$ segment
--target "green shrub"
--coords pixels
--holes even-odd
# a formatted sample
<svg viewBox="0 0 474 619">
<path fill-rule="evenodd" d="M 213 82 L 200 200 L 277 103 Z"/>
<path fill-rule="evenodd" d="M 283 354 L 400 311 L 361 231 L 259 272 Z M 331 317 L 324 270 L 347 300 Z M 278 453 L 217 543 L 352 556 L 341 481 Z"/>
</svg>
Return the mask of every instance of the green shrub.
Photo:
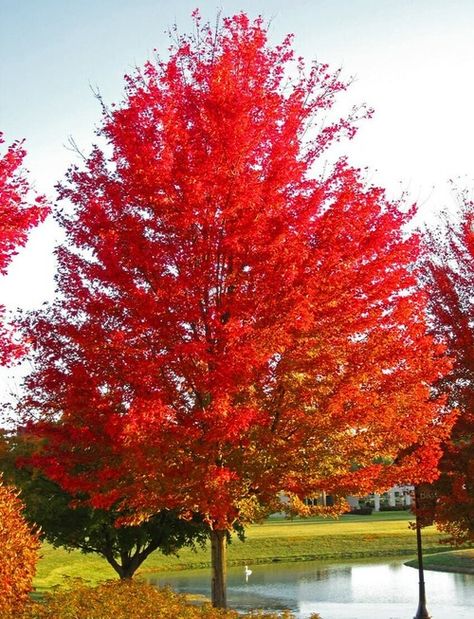
<svg viewBox="0 0 474 619">
<path fill-rule="evenodd" d="M 214 609 L 208 603 L 201 606 L 188 603 L 185 597 L 175 593 L 168 588 L 158 589 L 139 581 L 109 581 L 94 588 L 90 588 L 81 583 L 75 583 L 71 589 L 48 594 L 42 602 L 32 602 L 24 616 L 24 619 L 241 619 L 245 618 L 274 619 L 291 619 L 295 616 L 288 612 L 280 614 L 260 612 L 240 616 L 236 611 L 225 611 Z M 311 619 L 319 619 L 318 615 L 313 615 Z"/>
<path fill-rule="evenodd" d="M 32 582 L 38 558 L 38 551 L 40 544 L 38 537 L 38 533 L 32 530 L 25 520 L 22 513 L 24 505 L 18 497 L 18 491 L 12 487 L 3 485 L 0 475 L 0 619 L 16 618 L 20 616 L 23 608 L 28 599 L 28 595 L 32 588 Z"/>
<path fill-rule="evenodd" d="M 373 511 L 373 507 L 362 507 L 360 508 L 354 508 L 347 512 L 350 515 L 371 515 Z"/>
<path fill-rule="evenodd" d="M 382 505 L 380 506 L 380 510 L 381 512 L 385 512 L 394 511 L 392 512 L 399 511 L 406 511 L 410 509 L 410 507 L 408 506 L 397 505 L 393 506 L 387 505 Z"/>
</svg>

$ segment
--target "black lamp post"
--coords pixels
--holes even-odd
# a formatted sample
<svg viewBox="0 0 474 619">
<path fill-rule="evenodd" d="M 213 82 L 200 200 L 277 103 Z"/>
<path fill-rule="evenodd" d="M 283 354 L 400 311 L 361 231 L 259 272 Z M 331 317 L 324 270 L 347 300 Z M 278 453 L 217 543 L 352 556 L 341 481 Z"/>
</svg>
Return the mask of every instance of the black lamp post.
<svg viewBox="0 0 474 619">
<path fill-rule="evenodd" d="M 433 522 L 428 522 L 423 517 L 423 523 L 419 511 L 428 508 L 428 512 L 436 499 L 430 484 L 421 484 L 415 486 L 415 502 L 416 524 L 417 553 L 418 559 L 419 587 L 419 597 L 418 608 L 414 619 L 431 619 L 426 607 L 426 597 L 424 577 L 422 549 L 422 544 L 421 529 L 423 525 L 431 524 Z"/>
</svg>

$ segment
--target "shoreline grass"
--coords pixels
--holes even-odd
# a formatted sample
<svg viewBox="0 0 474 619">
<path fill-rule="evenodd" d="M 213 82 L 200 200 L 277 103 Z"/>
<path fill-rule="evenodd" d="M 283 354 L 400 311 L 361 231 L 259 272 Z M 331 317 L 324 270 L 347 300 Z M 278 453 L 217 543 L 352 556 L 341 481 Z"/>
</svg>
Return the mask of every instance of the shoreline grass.
<svg viewBox="0 0 474 619">
<path fill-rule="evenodd" d="M 424 569 L 432 571 L 438 571 L 469 574 L 474 574 L 474 548 L 465 549 L 441 552 L 433 555 L 428 555 L 423 557 L 423 563 Z M 418 568 L 418 563 L 417 558 L 404 563 L 409 567 Z"/>
<path fill-rule="evenodd" d="M 312 560 L 373 558 L 416 555 L 416 543 L 415 532 L 408 527 L 414 516 L 408 512 L 380 512 L 367 516 L 345 515 L 338 519 L 309 518 L 286 519 L 282 517 L 273 517 L 262 524 L 249 526 L 246 531 L 246 540 L 244 544 L 235 537 L 228 548 L 228 565 L 258 564 L 288 561 L 307 561 Z M 39 594 L 59 585 L 64 585 L 68 578 L 81 578 L 90 584 L 97 584 L 105 580 L 118 577 L 112 568 L 99 555 L 85 555 L 77 551 L 70 552 L 44 544 L 34 584 Z M 165 556 L 158 552 L 153 553 L 138 570 L 137 575 L 148 573 L 210 567 L 210 553 L 209 548 L 195 552 L 186 547 L 176 556 Z M 444 552 L 446 548 L 439 544 L 441 536 L 433 526 L 423 530 L 423 546 L 426 554 Z"/>
</svg>

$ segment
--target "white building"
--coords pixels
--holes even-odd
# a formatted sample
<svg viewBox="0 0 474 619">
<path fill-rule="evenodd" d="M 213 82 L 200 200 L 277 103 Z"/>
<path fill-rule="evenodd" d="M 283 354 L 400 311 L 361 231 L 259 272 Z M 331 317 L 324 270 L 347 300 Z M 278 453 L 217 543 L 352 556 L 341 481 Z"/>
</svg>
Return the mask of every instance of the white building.
<svg viewBox="0 0 474 619">
<path fill-rule="evenodd" d="M 397 506 L 401 509 L 407 508 L 411 505 L 414 487 L 410 485 L 404 486 L 395 486 L 383 494 L 374 493 L 362 497 L 348 496 L 347 499 L 350 506 L 355 509 L 358 509 L 369 504 L 376 512 L 380 511 L 381 506 L 385 505 L 392 508 Z"/>
</svg>

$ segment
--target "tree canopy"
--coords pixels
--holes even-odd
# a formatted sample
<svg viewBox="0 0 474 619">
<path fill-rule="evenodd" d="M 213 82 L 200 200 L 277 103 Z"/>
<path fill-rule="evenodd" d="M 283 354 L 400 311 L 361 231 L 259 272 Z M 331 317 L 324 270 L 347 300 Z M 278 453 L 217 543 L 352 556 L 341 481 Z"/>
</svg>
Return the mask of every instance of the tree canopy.
<svg viewBox="0 0 474 619">
<path fill-rule="evenodd" d="M 426 236 L 426 273 L 431 292 L 430 313 L 433 327 L 439 338 L 446 342 L 453 364 L 452 370 L 439 385 L 439 389 L 448 394 L 452 406 L 458 408 L 459 414 L 451 435 L 443 446 L 443 454 L 440 464 L 441 475 L 434 485 L 439 498 L 436 506 L 435 519 L 439 527 L 449 533 L 451 542 L 457 544 L 474 541 L 474 306 L 472 292 L 474 288 L 474 204 L 467 192 L 460 194 L 459 219 L 454 218 L 446 221 L 444 226 Z"/>
</svg>

